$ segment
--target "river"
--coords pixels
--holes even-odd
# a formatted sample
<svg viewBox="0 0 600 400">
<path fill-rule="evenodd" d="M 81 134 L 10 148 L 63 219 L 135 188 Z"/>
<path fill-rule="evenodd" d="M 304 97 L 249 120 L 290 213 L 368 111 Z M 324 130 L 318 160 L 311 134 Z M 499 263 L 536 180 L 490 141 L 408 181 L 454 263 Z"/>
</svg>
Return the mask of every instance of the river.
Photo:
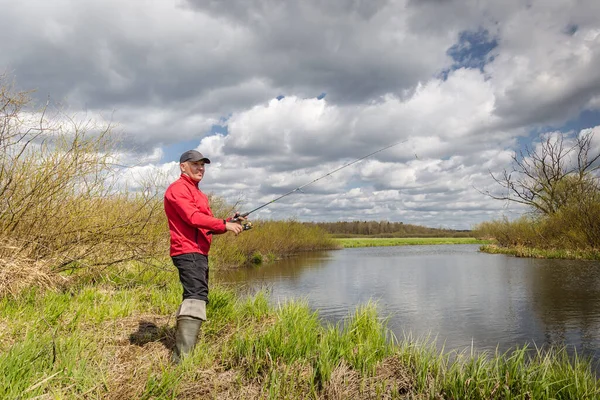
<svg viewBox="0 0 600 400">
<path fill-rule="evenodd" d="M 504 351 L 522 345 L 565 345 L 595 359 L 600 359 L 600 262 L 560 260 L 531 259 L 481 253 L 478 245 L 431 245 L 359 248 L 304 254 L 268 265 L 220 273 L 217 280 L 225 284 L 239 286 L 250 292 L 266 288 L 274 305 L 292 299 L 304 299 L 325 320 L 335 323 L 346 318 L 360 305 L 376 300 L 380 316 L 388 318 L 388 326 L 400 340 L 409 334 L 414 338 L 435 338 L 437 346 L 447 351 L 473 348 L 477 351 Z"/>
</svg>

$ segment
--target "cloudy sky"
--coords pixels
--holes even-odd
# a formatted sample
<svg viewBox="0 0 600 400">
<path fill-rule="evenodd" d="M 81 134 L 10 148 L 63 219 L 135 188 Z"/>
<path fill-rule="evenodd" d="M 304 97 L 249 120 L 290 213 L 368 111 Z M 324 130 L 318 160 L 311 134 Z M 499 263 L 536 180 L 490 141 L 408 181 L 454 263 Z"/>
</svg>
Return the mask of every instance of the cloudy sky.
<svg viewBox="0 0 600 400">
<path fill-rule="evenodd" d="M 231 201 L 242 200 L 241 211 L 248 211 L 353 160 L 396 142 L 402 143 L 344 169 L 251 215 L 255 218 L 296 219 L 304 221 L 385 220 L 467 230 L 482 221 L 517 215 L 523 209 L 483 196 L 480 191 L 499 191 L 489 173 L 510 169 L 511 154 L 527 145 L 534 145 L 540 134 L 596 130 L 596 146 L 600 147 L 600 2 L 596 0 L 285 0 L 128 0 L 0 0 L 0 70 L 12 75 L 21 89 L 34 89 L 37 100 L 49 98 L 73 112 L 115 122 L 130 166 L 125 173 L 131 182 L 143 176 L 167 172 L 169 181 L 178 178 L 177 159 L 182 152 L 194 147 L 212 159 L 201 188 Z"/>
</svg>

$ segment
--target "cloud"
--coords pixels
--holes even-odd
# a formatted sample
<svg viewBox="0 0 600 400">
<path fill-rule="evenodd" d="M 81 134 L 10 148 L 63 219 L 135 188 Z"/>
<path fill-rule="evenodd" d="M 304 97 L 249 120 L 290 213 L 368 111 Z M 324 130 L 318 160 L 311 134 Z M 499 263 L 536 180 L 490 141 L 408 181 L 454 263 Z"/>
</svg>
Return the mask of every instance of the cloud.
<svg viewBox="0 0 600 400">
<path fill-rule="evenodd" d="M 303 99 L 292 97 L 272 101 L 243 112 L 233 114 L 226 122 L 229 134 L 224 139 L 226 152 L 242 156 L 251 156 L 265 167 L 275 170 L 301 168 L 312 163 L 322 163 L 332 158 L 343 159 L 358 158 L 378 149 L 402 141 L 398 146 L 373 157 L 404 162 L 415 158 L 448 157 L 467 148 L 477 149 L 509 144 L 519 132 L 498 130 L 494 127 L 500 121 L 494 114 L 494 96 L 490 84 L 476 71 L 462 69 L 451 72 L 447 80 L 433 80 L 424 85 L 419 85 L 410 97 L 405 99 L 390 95 L 378 102 L 360 106 L 330 104 L 327 99 Z"/>
<path fill-rule="evenodd" d="M 340 0 L 324 2 L 299 0 L 282 2 L 272 1 L 245 1 L 211 2 L 188 0 L 189 5 L 199 12 L 217 16 L 224 21 L 242 26 L 255 38 L 256 46 L 253 50 L 263 56 L 259 60 L 248 58 L 247 64 L 258 61 L 261 73 L 270 77 L 275 85 L 304 97 L 316 95 L 324 91 L 337 102 L 359 102 L 375 98 L 390 92 L 397 92 L 413 86 L 415 82 L 427 79 L 436 73 L 440 66 L 451 62 L 444 50 L 454 41 L 452 32 L 440 32 L 433 35 L 422 35 L 410 29 L 411 10 L 404 7 L 404 2 L 387 1 L 351 2 Z"/>
<path fill-rule="evenodd" d="M 41 104 L 47 97 L 69 110 L 111 121 L 120 137 L 120 158 L 135 160 L 121 177 L 132 189 L 134 181 L 161 175 L 166 183 L 178 176 L 177 153 L 196 147 L 212 160 L 202 187 L 230 200 L 244 199 L 244 207 L 253 208 L 394 142 L 399 144 L 325 178 L 255 213 L 260 217 L 283 218 L 294 216 L 304 220 L 390 219 L 429 225 L 463 228 L 506 212 L 506 206 L 480 194 L 495 187 L 490 174 L 510 167 L 510 155 L 525 144 L 531 144 L 536 133 L 553 132 L 568 121 L 580 122 L 578 130 L 599 126 L 592 112 L 583 124 L 580 113 L 600 109 L 600 3 L 593 0 L 500 1 L 450 0 L 300 1 L 251 0 L 156 2 L 79 2 L 72 0 L 13 2 L 1 1 L 0 34 L 7 39 L 0 44 L 0 69 L 14 76 L 20 88 L 37 90 L 33 95 Z"/>
</svg>

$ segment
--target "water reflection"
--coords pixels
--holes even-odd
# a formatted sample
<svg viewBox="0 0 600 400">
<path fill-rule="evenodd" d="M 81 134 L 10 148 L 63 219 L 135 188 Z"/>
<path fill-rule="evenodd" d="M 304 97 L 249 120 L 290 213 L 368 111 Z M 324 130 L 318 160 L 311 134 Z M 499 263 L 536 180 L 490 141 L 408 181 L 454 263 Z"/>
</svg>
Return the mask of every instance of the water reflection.
<svg viewBox="0 0 600 400">
<path fill-rule="evenodd" d="M 548 260 L 533 260 L 530 267 L 527 271 L 529 275 L 527 281 L 530 285 L 532 305 L 536 315 L 544 329 L 545 342 L 549 344 L 558 344 L 566 342 L 579 344 L 585 351 L 597 351 L 600 347 L 600 315 L 599 311 L 600 297 L 600 269 L 594 262 L 583 262 Z"/>
<path fill-rule="evenodd" d="M 600 353 L 600 263 L 567 261 L 526 259 L 479 253 L 477 245 L 436 245 L 348 249 L 328 252 L 306 254 L 263 267 L 233 271 L 219 276 L 220 282 L 241 284 L 252 290 L 268 288 L 274 303 L 292 299 L 305 299 L 325 319 L 336 322 L 348 316 L 357 306 L 376 299 L 381 315 L 389 317 L 389 326 L 399 338 L 408 333 L 418 337 L 429 335 L 437 337 L 439 345 L 445 344 L 446 349 L 463 349 L 473 345 L 480 350 L 494 351 L 497 347 L 502 351 L 517 345 L 530 344 L 568 344 L 597 357 Z"/>
</svg>

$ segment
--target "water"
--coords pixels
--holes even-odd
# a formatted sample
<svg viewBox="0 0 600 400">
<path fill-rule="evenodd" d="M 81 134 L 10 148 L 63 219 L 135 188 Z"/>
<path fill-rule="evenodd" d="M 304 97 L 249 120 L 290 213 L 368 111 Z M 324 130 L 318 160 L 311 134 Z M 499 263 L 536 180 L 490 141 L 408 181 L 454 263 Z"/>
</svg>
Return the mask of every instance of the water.
<svg viewBox="0 0 600 400">
<path fill-rule="evenodd" d="M 389 318 L 388 326 L 399 339 L 409 333 L 414 337 L 422 338 L 428 335 L 447 350 L 464 350 L 473 346 L 475 350 L 502 351 L 526 344 L 545 345 L 566 345 L 579 352 L 600 360 L 600 262 L 530 259 L 480 253 L 477 245 L 434 245 L 345 249 L 341 250 L 306 254 L 265 266 L 222 273 L 216 279 L 227 284 L 242 285 L 251 291 L 267 288 L 274 304 L 291 299 L 304 299 L 324 319 L 335 323 L 348 317 L 357 307 L 372 300 L 377 302 L 380 315 Z"/>
</svg>

